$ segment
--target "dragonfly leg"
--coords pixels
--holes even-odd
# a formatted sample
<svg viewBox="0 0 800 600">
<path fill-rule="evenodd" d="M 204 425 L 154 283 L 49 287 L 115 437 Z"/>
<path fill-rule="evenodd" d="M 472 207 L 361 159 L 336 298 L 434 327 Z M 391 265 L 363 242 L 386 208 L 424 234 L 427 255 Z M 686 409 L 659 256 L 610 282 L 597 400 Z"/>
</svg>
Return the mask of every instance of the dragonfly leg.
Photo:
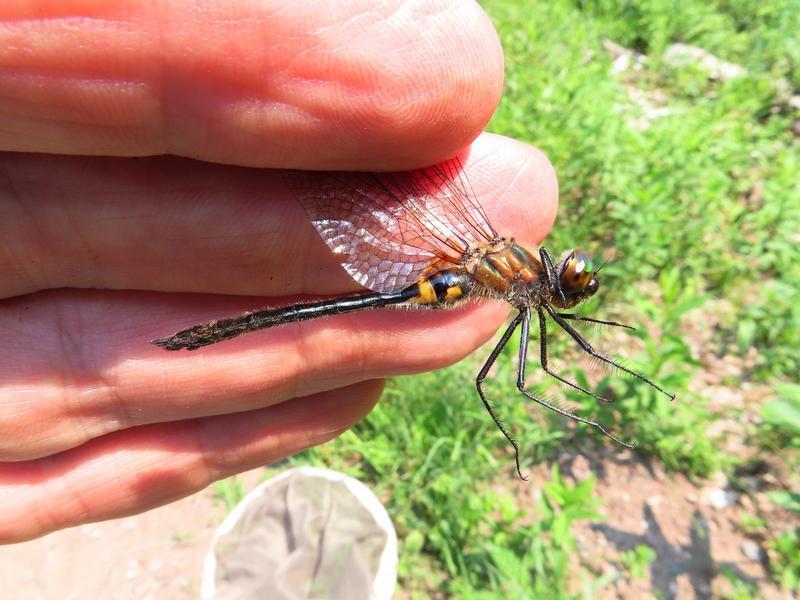
<svg viewBox="0 0 800 600">
<path fill-rule="evenodd" d="M 531 400 L 555 412 L 560 415 L 575 421 L 595 428 L 614 441 L 622 445 L 633 449 L 637 445 L 632 442 L 627 442 L 614 435 L 599 423 L 595 421 L 578 416 L 546 400 L 535 395 L 526 389 L 525 378 L 525 365 L 527 357 L 527 334 L 530 328 L 530 311 L 527 310 L 523 319 L 519 358 L 519 363 L 517 385 L 518 390 Z"/>
<path fill-rule="evenodd" d="M 561 283 L 550 256 L 546 249 L 540 246 L 539 251 L 540 259 L 545 270 L 545 275 L 547 282 L 552 294 L 560 298 L 563 305 L 566 306 L 567 303 L 565 295 L 561 287 Z"/>
<path fill-rule="evenodd" d="M 635 332 L 635 327 L 625 324 L 613 321 L 606 321 L 569 313 L 563 313 L 559 312 L 557 315 L 564 319 L 588 322 L 604 325 L 625 328 Z"/>
<path fill-rule="evenodd" d="M 544 307 L 557 324 L 569 334 L 581 347 L 586 352 L 593 357 L 613 366 L 626 373 L 641 380 L 673 400 L 676 395 L 667 392 L 646 377 L 634 371 L 599 353 L 558 313 L 545 303 Z"/>
<path fill-rule="evenodd" d="M 548 365 L 547 348 L 547 335 L 546 318 L 542 309 L 538 307 L 537 311 L 539 320 L 540 336 L 540 362 L 543 369 L 547 374 L 570 387 L 590 396 L 603 403 L 610 404 L 615 400 L 602 397 L 576 383 L 568 380 L 551 370 Z"/>
<path fill-rule="evenodd" d="M 478 393 L 486 409 L 498 428 L 513 447 L 516 469 L 521 480 L 528 480 L 521 472 L 518 444 L 497 416 L 492 404 L 486 399 L 483 389 L 483 383 L 489 371 L 508 342 L 512 335 L 523 319 L 523 311 L 520 311 L 507 328 L 503 334 L 500 340 L 493 350 L 476 377 L 476 385 Z"/>
</svg>

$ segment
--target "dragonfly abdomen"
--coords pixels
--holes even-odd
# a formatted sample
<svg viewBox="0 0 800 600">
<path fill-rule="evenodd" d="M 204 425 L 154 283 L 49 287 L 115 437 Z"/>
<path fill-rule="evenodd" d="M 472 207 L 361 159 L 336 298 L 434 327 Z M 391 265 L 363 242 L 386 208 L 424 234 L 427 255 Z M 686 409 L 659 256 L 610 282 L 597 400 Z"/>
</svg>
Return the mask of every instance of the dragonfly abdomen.
<svg viewBox="0 0 800 600">
<path fill-rule="evenodd" d="M 315 302 L 303 303 L 251 312 L 237 317 L 212 321 L 180 331 L 169 337 L 152 340 L 152 343 L 168 350 L 192 350 L 254 331 L 320 317 L 392 305 L 407 302 L 418 305 L 436 306 L 452 304 L 462 299 L 468 294 L 472 286 L 472 278 L 467 274 L 446 270 L 429 277 L 423 277 L 413 285 L 394 293 L 369 293 Z"/>
<path fill-rule="evenodd" d="M 200 324 L 178 332 L 167 338 L 156 339 L 151 342 L 168 350 L 192 350 L 254 331 L 325 316 L 392 305 L 407 301 L 410 297 L 406 292 L 384 294 L 380 293 L 370 293 L 314 302 L 296 304 L 282 307 L 251 312 L 237 317 L 212 321 Z"/>
</svg>

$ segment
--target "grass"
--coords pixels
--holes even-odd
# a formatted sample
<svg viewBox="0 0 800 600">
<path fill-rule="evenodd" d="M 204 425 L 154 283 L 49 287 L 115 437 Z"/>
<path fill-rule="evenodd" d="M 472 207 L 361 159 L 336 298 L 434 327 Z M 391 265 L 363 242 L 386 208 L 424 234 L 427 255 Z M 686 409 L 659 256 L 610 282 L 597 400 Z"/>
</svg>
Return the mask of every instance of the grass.
<svg viewBox="0 0 800 600">
<path fill-rule="evenodd" d="M 643 579 L 647 577 L 648 571 L 651 564 L 656 558 L 656 553 L 651 547 L 644 545 L 637 545 L 634 549 L 622 553 L 620 557 L 621 561 L 632 577 L 639 579 Z"/>
<path fill-rule="evenodd" d="M 784 588 L 791 590 L 800 589 L 800 526 L 794 530 L 784 531 L 770 540 L 769 547 L 773 554 L 771 566 L 774 575 Z"/>
<path fill-rule="evenodd" d="M 567 374 L 614 394 L 618 402 L 603 414 L 615 430 L 637 439 L 642 453 L 658 457 L 667 468 L 701 479 L 734 463 L 711 432 L 719 417 L 688 385 L 704 366 L 695 358 L 689 341 L 703 334 L 703 346 L 714 356 L 757 354 L 751 365 L 727 384 L 762 383 L 779 390 L 765 420 L 762 449 L 771 453 L 789 447 L 799 438 L 788 433 L 796 390 L 785 385 L 800 372 L 800 143 L 797 132 L 800 116 L 788 99 L 800 89 L 800 8 L 796 0 L 745 1 L 487 0 L 484 5 L 501 35 L 507 59 L 505 96 L 490 126 L 493 131 L 530 142 L 547 152 L 559 175 L 562 203 L 555 229 L 545 244 L 554 251 L 580 246 L 596 257 L 613 258 L 604 271 L 605 285 L 584 312 L 633 322 L 639 329 L 624 353 L 647 374 L 679 397 L 671 403 L 638 381 L 606 375 L 597 381 L 590 370 L 566 363 Z M 346 471 L 369 483 L 385 502 L 400 536 L 400 586 L 413 597 L 452 596 L 467 598 L 589 598 L 611 581 L 577 564 L 571 526 L 580 519 L 599 519 L 593 480 L 571 486 L 553 468 L 549 483 L 517 484 L 510 451 L 479 404 L 472 381 L 485 352 L 446 370 L 391 382 L 382 402 L 365 421 L 335 442 L 291 459 Z M 524 471 L 554 458 L 565 447 L 607 443 L 594 432 L 531 408 L 513 389 L 515 353 L 511 343 L 500 361 L 488 392 L 522 444 Z M 696 45 L 748 69 L 744 76 L 724 82 L 712 79 L 697 64 L 674 66 L 664 57 L 668 45 L 677 42 Z M 782 531 L 769 538 L 775 576 L 785 587 L 798 586 L 797 531 Z M 644 54 L 643 68 L 613 76 L 605 39 Z M 643 576 L 653 556 L 638 548 L 621 558 L 635 576 Z M 555 398 L 590 404 L 538 378 L 544 392 Z M 697 314 L 715 319 L 711 327 L 693 330 L 687 323 Z M 749 594 L 747 585 L 736 582 L 735 595 Z M 541 490 L 541 502 L 530 502 L 532 490 Z M 222 498 L 235 497 L 235 490 L 219 490 Z M 554 349 L 567 352 L 565 341 L 555 341 Z"/>
<path fill-rule="evenodd" d="M 779 382 L 776 386 L 776 396 L 765 403 L 762 408 L 763 424 L 760 431 L 764 450 L 789 455 L 793 470 L 797 473 L 800 466 L 797 452 L 800 448 L 800 385 Z M 768 549 L 770 553 L 770 569 L 774 577 L 787 590 L 800 590 L 800 525 L 775 532 L 768 541 Z M 795 515 L 797 522 L 800 522 L 800 489 L 796 490 L 776 490 L 769 492 L 768 496 L 773 503 Z"/>
<path fill-rule="evenodd" d="M 227 511 L 231 511 L 246 495 L 243 483 L 238 477 L 234 476 L 215 482 L 212 486 L 214 503 L 225 508 Z"/>
</svg>

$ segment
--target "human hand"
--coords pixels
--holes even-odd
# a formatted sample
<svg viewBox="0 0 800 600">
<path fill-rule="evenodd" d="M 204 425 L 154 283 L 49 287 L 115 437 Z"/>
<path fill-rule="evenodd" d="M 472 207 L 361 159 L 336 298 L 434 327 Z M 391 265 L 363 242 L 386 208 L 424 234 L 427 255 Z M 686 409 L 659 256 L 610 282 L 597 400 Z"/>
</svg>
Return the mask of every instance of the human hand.
<svg viewBox="0 0 800 600">
<path fill-rule="evenodd" d="M 166 353 L 148 341 L 198 322 L 292 302 L 299 294 L 334 295 L 357 290 L 274 171 L 246 167 L 379 170 L 414 168 L 450 157 L 477 136 L 493 112 L 502 86 L 502 55 L 493 28 L 472 2 L 382 3 L 365 11 L 338 3 L 233 2 L 86 3 L 70 2 L 0 3 L 2 79 L 0 103 L 0 161 L 0 293 L 0 542 L 19 541 L 78 524 L 136 513 L 195 492 L 217 479 L 273 461 L 333 438 L 364 416 L 379 398 L 384 377 L 438 368 L 462 358 L 491 336 L 507 314 L 507 306 L 486 302 L 448 311 L 366 311 L 259 332 L 191 353 Z M 524 241 L 539 241 L 551 226 L 557 201 L 556 179 L 546 158 L 528 146 L 488 134 L 477 139 L 464 167 L 496 230 Z"/>
</svg>

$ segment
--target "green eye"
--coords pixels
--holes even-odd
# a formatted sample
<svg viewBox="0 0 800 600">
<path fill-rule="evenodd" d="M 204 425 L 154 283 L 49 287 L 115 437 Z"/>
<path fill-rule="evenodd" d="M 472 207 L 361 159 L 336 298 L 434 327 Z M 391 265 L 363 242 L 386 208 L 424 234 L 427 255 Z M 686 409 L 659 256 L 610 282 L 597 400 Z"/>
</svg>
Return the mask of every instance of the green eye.
<svg viewBox="0 0 800 600">
<path fill-rule="evenodd" d="M 580 274 L 593 273 L 593 266 L 592 262 L 584 252 L 576 252 L 574 256 L 570 262 L 574 272 Z"/>
</svg>

